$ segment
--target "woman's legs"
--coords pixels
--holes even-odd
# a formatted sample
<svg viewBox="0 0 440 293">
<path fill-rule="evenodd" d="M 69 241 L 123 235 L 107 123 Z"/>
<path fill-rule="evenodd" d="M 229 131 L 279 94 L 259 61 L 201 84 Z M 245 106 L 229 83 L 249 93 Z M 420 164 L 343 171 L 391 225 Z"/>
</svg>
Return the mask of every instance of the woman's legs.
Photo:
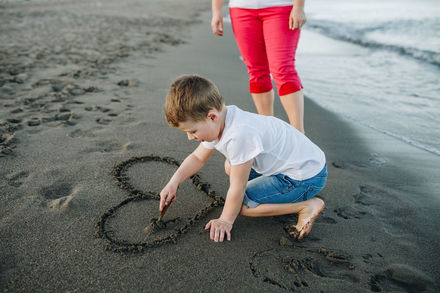
<svg viewBox="0 0 440 293">
<path fill-rule="evenodd" d="M 253 93 L 251 94 L 255 105 L 257 109 L 258 114 L 269 116 L 273 116 L 274 93 L 273 89 L 269 91 L 264 93 Z"/>
<path fill-rule="evenodd" d="M 280 100 L 287 115 L 289 120 L 290 124 L 303 133 L 305 133 L 304 128 L 304 98 L 302 89 L 299 91 L 281 96 L 280 95 Z M 259 114 L 269 116 L 273 116 L 274 93 L 273 89 L 268 92 L 264 93 L 253 93 L 251 94 L 258 113 Z"/>
<path fill-rule="evenodd" d="M 304 98 L 302 89 L 299 91 L 282 96 L 280 96 L 280 100 L 287 115 L 289 120 L 290 124 L 303 133 L 305 133 L 304 128 Z M 269 116 L 273 116 L 274 93 L 273 88 L 271 91 L 264 93 L 253 93 L 251 94 L 258 113 L 259 114 Z"/>
<path fill-rule="evenodd" d="M 263 22 L 263 28 L 265 45 L 271 74 L 275 81 L 280 99 L 283 106 L 288 117 L 290 124 L 300 131 L 304 133 L 304 98 L 302 90 L 302 84 L 295 68 L 295 56 L 300 34 L 300 30 L 290 30 L 288 26 L 290 12 L 292 8 L 290 5 L 286 7 L 278 7 L 263 9 L 260 15 Z"/>
<path fill-rule="evenodd" d="M 231 8 L 230 13 L 234 35 L 241 54 L 248 69 L 250 89 L 258 113 L 264 115 L 273 115 L 274 94 L 269 72 L 271 73 L 276 83 L 281 102 L 285 110 L 291 125 L 304 133 L 304 100 L 301 82 L 295 68 L 295 55 L 300 33 L 300 29 L 292 31 L 288 28 L 288 18 L 290 14 L 291 6 L 275 7 L 257 10 L 236 8 Z"/>
<path fill-rule="evenodd" d="M 256 9 L 230 8 L 230 12 L 232 27 L 236 42 L 244 62 L 247 66 L 249 77 L 249 89 L 252 94 L 262 94 L 270 92 L 273 88 L 270 73 L 263 34 L 262 23 L 258 16 Z M 264 112 L 271 112 L 265 109 Z"/>
<path fill-rule="evenodd" d="M 305 133 L 304 126 L 304 102 L 303 89 L 299 90 L 299 91 L 285 95 L 279 97 L 284 108 L 289 120 L 290 124 L 303 133 Z"/>
</svg>

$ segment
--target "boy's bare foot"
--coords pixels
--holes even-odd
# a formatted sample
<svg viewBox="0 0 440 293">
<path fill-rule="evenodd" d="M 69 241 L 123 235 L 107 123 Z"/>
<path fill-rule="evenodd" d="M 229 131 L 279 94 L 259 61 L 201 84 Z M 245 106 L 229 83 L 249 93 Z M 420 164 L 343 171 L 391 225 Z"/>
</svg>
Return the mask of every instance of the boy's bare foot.
<svg viewBox="0 0 440 293">
<path fill-rule="evenodd" d="M 324 201 L 319 198 L 315 197 L 307 201 L 308 205 L 298 213 L 298 222 L 293 231 L 289 232 L 294 238 L 301 239 L 305 236 L 309 234 L 312 228 L 313 224 L 315 220 L 322 211 L 325 205 Z"/>
</svg>

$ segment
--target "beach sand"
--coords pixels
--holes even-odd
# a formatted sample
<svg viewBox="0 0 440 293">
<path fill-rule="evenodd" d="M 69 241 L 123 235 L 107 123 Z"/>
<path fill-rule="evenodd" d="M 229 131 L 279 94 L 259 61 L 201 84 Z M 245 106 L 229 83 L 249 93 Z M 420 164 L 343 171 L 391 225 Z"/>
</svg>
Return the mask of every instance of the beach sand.
<svg viewBox="0 0 440 293">
<path fill-rule="evenodd" d="M 438 292 L 440 288 L 439 217 L 439 158 L 331 113 L 313 101 L 306 99 L 306 134 L 326 152 L 329 174 L 328 184 L 320 195 L 326 201 L 326 207 L 307 238 L 297 241 L 289 237 L 285 228 L 296 221 L 296 216 L 253 218 L 238 217 L 232 232 L 232 242 L 213 243 L 203 228 L 208 221 L 221 213 L 221 198 L 227 193 L 228 179 L 223 170 L 223 157 L 217 152 L 199 173 L 201 182 L 186 182 L 180 187 L 178 199 L 165 215 L 166 227 L 148 235 L 143 231 L 158 214 L 157 194 L 172 175 L 176 161 L 181 162 L 198 144 L 187 140 L 186 135 L 168 126 L 163 118 L 162 108 L 168 85 L 178 74 L 195 73 L 208 77 L 216 83 L 227 102 L 249 111 L 256 111 L 248 92 L 246 69 L 241 61 L 228 23 L 223 38 L 214 37 L 210 31 L 209 1 L 186 1 L 184 6 L 178 1 L 106 1 L 100 2 L 70 1 L 40 2 L 1 4 L 0 141 L 0 292 L 90 291 L 171 292 L 287 292 Z M 343 45 L 304 29 L 299 54 L 333 54 L 343 62 Z M 275 105 L 275 115 L 287 121 L 278 100 Z M 329 51 L 317 50 L 317 42 L 322 49 L 328 45 Z"/>
</svg>

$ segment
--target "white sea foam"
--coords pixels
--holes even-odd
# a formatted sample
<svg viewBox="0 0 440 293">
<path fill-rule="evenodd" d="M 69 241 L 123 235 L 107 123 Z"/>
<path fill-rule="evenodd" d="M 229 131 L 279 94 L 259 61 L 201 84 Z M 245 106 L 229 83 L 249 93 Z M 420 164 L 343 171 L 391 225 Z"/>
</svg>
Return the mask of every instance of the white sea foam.
<svg viewBox="0 0 440 293">
<path fill-rule="evenodd" d="M 356 122 L 418 148 L 440 156 L 440 7 L 437 0 L 423 0 L 415 2 L 407 0 L 372 0 L 367 2 L 358 0 L 342 0 L 335 2 L 317 0 L 307 3 L 306 10 L 308 21 L 301 37 L 300 49 L 297 55 L 297 68 L 308 96 L 323 106 Z M 310 30 L 317 32 L 322 37 L 309 40 Z"/>
</svg>

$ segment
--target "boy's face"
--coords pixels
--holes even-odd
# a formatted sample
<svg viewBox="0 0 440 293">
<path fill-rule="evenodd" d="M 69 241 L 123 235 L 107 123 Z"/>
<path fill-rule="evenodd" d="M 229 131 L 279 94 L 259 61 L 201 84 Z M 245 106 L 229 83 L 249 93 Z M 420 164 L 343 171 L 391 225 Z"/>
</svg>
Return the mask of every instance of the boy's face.
<svg viewBox="0 0 440 293">
<path fill-rule="evenodd" d="M 179 129 L 187 133 L 188 139 L 191 140 L 195 139 L 202 142 L 205 141 L 211 142 L 219 138 L 221 127 L 218 114 L 216 111 L 210 111 L 208 114 L 206 119 L 201 121 L 196 121 L 190 120 L 183 122 L 179 123 L 178 129 Z"/>
</svg>

